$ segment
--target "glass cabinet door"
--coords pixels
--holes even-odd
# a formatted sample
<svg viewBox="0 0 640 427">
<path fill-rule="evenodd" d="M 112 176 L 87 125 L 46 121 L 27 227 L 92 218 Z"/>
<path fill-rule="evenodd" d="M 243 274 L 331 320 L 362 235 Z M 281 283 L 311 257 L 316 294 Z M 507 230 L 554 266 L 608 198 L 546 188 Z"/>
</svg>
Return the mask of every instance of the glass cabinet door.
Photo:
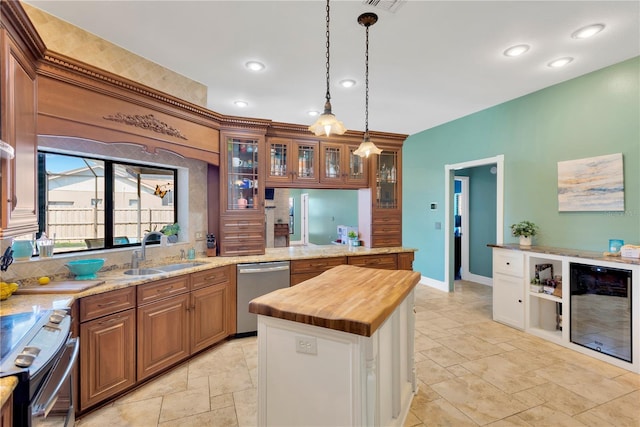
<svg viewBox="0 0 640 427">
<path fill-rule="evenodd" d="M 258 140 L 230 137 L 227 140 L 227 210 L 234 210 L 258 209 L 259 205 L 258 194 L 258 169 L 259 165 L 258 158 Z"/>
<path fill-rule="evenodd" d="M 294 144 L 297 155 L 297 167 L 295 167 L 294 179 L 298 179 L 308 181 L 317 181 L 317 160 L 318 156 L 317 151 L 317 143 L 313 143 L 295 142 Z"/>
<path fill-rule="evenodd" d="M 321 180 L 325 182 L 332 181 L 341 181 L 342 179 L 341 163 L 343 146 L 340 144 L 332 144 L 328 143 L 322 145 L 322 157 L 323 169 L 321 177 Z"/>
<path fill-rule="evenodd" d="M 398 208 L 398 182 L 397 184 L 398 154 L 396 151 L 383 151 L 378 157 L 377 161 L 376 178 L 376 208 L 387 209 L 394 209 Z"/>
<path fill-rule="evenodd" d="M 358 147 L 359 146 L 348 146 L 348 174 L 347 179 L 349 183 L 356 184 L 361 184 L 366 185 L 367 181 L 367 172 L 366 163 L 367 159 L 354 154 Z"/>
<path fill-rule="evenodd" d="M 278 179 L 283 177 L 289 179 L 288 161 L 289 141 L 287 140 L 274 140 L 268 144 L 269 149 L 268 154 L 269 163 L 268 178 L 273 178 Z"/>
</svg>

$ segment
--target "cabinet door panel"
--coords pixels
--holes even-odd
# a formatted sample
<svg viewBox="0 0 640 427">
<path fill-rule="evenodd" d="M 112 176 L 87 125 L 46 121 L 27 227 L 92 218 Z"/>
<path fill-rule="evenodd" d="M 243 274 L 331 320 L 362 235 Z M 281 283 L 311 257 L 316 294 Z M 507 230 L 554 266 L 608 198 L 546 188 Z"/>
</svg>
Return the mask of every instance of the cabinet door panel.
<svg viewBox="0 0 640 427">
<path fill-rule="evenodd" d="M 191 313 L 191 340 L 192 338 L 191 352 L 197 352 L 225 338 L 228 334 L 228 328 L 226 312 L 226 308 L 228 304 L 228 287 L 227 283 L 222 283 L 193 291 L 191 296 L 192 300 Z"/>
<path fill-rule="evenodd" d="M 81 324 L 80 329 L 80 364 L 81 372 L 80 381 L 81 385 L 80 410 L 84 410 L 134 385 L 136 381 L 135 356 L 135 309 L 125 311 Z"/>
<path fill-rule="evenodd" d="M 493 320 L 524 330 L 524 284 L 523 279 L 494 272 L 493 289 Z"/>
<path fill-rule="evenodd" d="M 166 368 L 186 358 L 189 354 L 189 326 L 188 322 L 189 294 L 183 294 L 140 307 L 138 307 L 138 380 L 141 380 Z"/>
</svg>

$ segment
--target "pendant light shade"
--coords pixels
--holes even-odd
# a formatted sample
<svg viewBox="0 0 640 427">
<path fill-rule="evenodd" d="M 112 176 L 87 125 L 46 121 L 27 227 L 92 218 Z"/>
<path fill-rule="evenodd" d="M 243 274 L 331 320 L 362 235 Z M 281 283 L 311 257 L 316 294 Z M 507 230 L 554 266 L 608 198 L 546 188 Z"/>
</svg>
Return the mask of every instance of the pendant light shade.
<svg viewBox="0 0 640 427">
<path fill-rule="evenodd" d="M 378 16 L 373 13 L 364 13 L 358 17 L 358 23 L 366 28 L 365 59 L 365 130 L 363 142 L 359 145 L 358 149 L 354 151 L 354 154 L 363 157 L 367 157 L 371 154 L 379 154 L 383 151 L 377 147 L 370 139 L 368 128 L 368 112 L 369 90 L 369 82 L 368 78 L 369 74 L 369 27 L 377 22 Z"/>
<path fill-rule="evenodd" d="M 325 94 L 326 100 L 323 114 L 319 116 L 315 123 L 307 128 L 317 136 L 324 134 L 328 137 L 331 133 L 341 135 L 345 133 L 346 129 L 341 121 L 338 120 L 332 112 L 330 90 L 330 11 L 329 0 L 327 0 L 326 7 L 326 96 Z"/>
</svg>

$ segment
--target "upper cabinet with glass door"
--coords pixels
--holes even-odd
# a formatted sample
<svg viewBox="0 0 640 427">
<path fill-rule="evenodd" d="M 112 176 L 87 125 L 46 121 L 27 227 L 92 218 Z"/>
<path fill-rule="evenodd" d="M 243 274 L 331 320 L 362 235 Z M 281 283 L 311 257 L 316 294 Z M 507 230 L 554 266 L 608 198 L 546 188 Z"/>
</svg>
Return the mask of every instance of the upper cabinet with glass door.
<svg viewBox="0 0 640 427">
<path fill-rule="evenodd" d="M 299 184 L 306 185 L 318 183 L 318 174 L 319 170 L 318 165 L 318 143 L 314 141 L 294 140 L 286 138 L 269 138 L 267 144 L 266 186 L 276 186 L 284 184 Z"/>
<path fill-rule="evenodd" d="M 225 141 L 227 145 L 226 174 L 227 183 L 226 202 L 226 209 L 229 211 L 240 211 L 260 209 L 262 205 L 259 196 L 259 188 L 263 185 L 259 181 L 258 140 L 251 138 L 228 137 Z"/>
<path fill-rule="evenodd" d="M 400 192 L 399 179 L 399 155 L 398 151 L 392 150 L 384 150 L 381 154 L 377 156 L 376 167 L 376 182 L 375 191 L 374 208 L 379 209 L 397 209 L 401 207 L 399 197 Z"/>
<path fill-rule="evenodd" d="M 322 183 L 338 185 L 342 187 L 346 186 L 351 187 L 367 187 L 367 159 L 355 155 L 354 152 L 358 146 L 335 143 L 322 143 L 321 145 L 321 162 L 322 168 L 320 180 Z"/>
</svg>

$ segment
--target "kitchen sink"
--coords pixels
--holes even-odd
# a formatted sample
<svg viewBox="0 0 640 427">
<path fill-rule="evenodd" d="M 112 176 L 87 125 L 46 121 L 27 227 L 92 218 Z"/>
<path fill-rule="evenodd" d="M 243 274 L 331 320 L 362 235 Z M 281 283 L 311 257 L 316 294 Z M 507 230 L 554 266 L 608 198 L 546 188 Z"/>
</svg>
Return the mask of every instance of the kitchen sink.
<svg viewBox="0 0 640 427">
<path fill-rule="evenodd" d="M 188 262 L 186 263 L 171 264 L 149 268 L 143 268 L 131 269 L 124 271 L 124 274 L 129 275 L 150 275 L 166 273 L 198 266 L 207 264 L 203 262 Z"/>
<path fill-rule="evenodd" d="M 131 269 L 124 271 L 124 274 L 129 275 L 147 275 L 160 274 L 166 272 L 161 270 L 153 268 L 140 268 L 136 269 Z"/>
</svg>

